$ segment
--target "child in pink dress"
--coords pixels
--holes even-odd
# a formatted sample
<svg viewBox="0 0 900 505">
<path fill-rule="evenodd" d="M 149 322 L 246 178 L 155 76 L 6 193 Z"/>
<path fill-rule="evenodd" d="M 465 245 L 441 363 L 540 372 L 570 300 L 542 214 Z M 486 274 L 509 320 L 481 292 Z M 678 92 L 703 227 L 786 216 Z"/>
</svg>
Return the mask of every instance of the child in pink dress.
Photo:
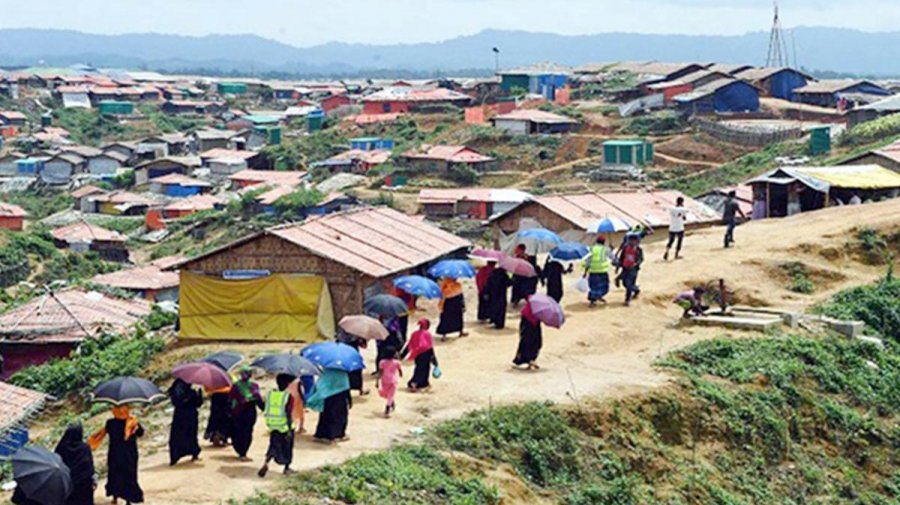
<svg viewBox="0 0 900 505">
<path fill-rule="evenodd" d="M 379 395 L 386 400 L 385 415 L 387 418 L 395 409 L 395 395 L 399 378 L 403 376 L 402 371 L 401 363 L 397 358 L 397 351 L 394 349 L 389 349 L 386 353 L 385 357 L 379 364 L 379 375 L 375 386 L 379 388 Z"/>
</svg>

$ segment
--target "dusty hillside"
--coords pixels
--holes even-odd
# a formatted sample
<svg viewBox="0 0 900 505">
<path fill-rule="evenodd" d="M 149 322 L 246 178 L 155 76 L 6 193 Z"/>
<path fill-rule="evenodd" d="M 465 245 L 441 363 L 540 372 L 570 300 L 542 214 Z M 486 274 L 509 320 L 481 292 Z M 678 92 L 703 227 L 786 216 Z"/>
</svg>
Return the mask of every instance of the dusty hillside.
<svg viewBox="0 0 900 505">
<path fill-rule="evenodd" d="M 786 219 L 747 224 L 736 229 L 737 248 L 721 250 L 721 226 L 692 233 L 685 239 L 685 259 L 665 264 L 661 259 L 664 244 L 657 241 L 646 244 L 647 263 L 639 280 L 644 294 L 630 309 L 622 306 L 623 291 L 614 290 L 606 307 L 589 309 L 579 293 L 569 292 L 563 302 L 570 319 L 562 331 L 546 330 L 540 371 L 531 373 L 514 370 L 509 366 L 516 346 L 516 318 L 511 315 L 506 331 L 489 331 L 470 323 L 470 337 L 437 344 L 437 354 L 445 373 L 429 394 L 399 394 L 396 414 L 390 421 L 381 417 L 382 400 L 374 394 L 354 400 L 349 433 L 351 440 L 333 448 L 312 443 L 308 433 L 298 439 L 295 465 L 302 470 L 339 462 L 361 453 L 381 449 L 433 422 L 455 418 L 466 411 L 491 405 L 530 400 L 549 400 L 566 404 L 574 397 L 617 397 L 667 384 L 670 378 L 652 367 L 652 363 L 660 354 L 696 341 L 730 333 L 724 330 L 678 326 L 679 310 L 668 302 L 675 294 L 694 283 L 722 276 L 736 289 L 742 302 L 801 309 L 840 289 L 874 280 L 884 269 L 861 264 L 851 244 L 856 228 L 864 225 L 894 232 L 900 227 L 900 200 L 863 206 L 836 208 Z M 145 416 L 151 432 L 142 442 L 143 453 L 141 478 L 149 503 L 159 505 L 224 503 L 229 497 L 245 497 L 280 481 L 276 473 L 263 482 L 254 474 L 266 448 L 262 422 L 257 424 L 257 439 L 251 452 L 254 463 L 239 463 L 229 449 L 205 449 L 202 461 L 169 468 L 165 445 L 168 414 L 159 409 Z M 787 290 L 785 277 L 774 274 L 784 262 L 802 262 L 816 273 L 819 284 L 813 295 L 801 295 Z M 207 347 L 183 346 L 165 355 L 157 366 L 165 366 L 184 357 L 199 355 Z M 229 346 L 250 354 L 265 351 L 273 346 Z M 429 303 L 421 315 L 435 317 L 435 307 Z M 315 414 L 308 414 L 307 427 L 314 427 Z"/>
</svg>

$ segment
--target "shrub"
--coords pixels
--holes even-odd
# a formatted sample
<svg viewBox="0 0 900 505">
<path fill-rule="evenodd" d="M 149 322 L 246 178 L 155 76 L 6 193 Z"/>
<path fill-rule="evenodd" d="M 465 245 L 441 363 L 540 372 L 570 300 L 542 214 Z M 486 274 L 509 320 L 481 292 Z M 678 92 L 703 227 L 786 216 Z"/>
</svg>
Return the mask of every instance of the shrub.
<svg viewBox="0 0 900 505">
<path fill-rule="evenodd" d="M 137 334 L 131 338 L 125 338 L 118 334 L 103 333 L 95 337 L 85 339 L 76 352 L 67 358 L 53 360 L 45 364 L 22 369 L 11 377 L 10 382 L 17 385 L 34 389 L 58 397 L 63 397 L 73 394 L 84 394 L 100 383 L 119 376 L 136 375 L 142 371 L 152 357 L 164 348 L 163 340 L 157 337 L 149 338 Z"/>
<path fill-rule="evenodd" d="M 306 209 L 317 205 L 323 200 L 325 195 L 314 189 L 309 190 L 305 189 L 301 189 L 283 196 L 276 201 L 274 205 L 276 210 L 281 217 L 290 217 L 294 216 L 301 217 L 305 214 Z"/>
<path fill-rule="evenodd" d="M 839 292 L 824 304 L 816 308 L 817 312 L 840 319 L 860 320 L 865 322 L 867 326 L 887 338 L 900 342 L 900 282 L 889 269 L 888 274 L 880 281 L 872 285 L 858 287 Z"/>
<path fill-rule="evenodd" d="M 627 124 L 624 129 L 625 132 L 643 136 L 650 135 L 669 134 L 683 130 L 687 125 L 682 117 L 670 111 L 663 111 L 633 118 Z"/>
<path fill-rule="evenodd" d="M 178 319 L 178 313 L 163 310 L 157 305 L 153 305 L 151 309 L 151 313 L 146 317 L 145 321 L 148 329 L 155 331 L 175 324 Z"/>
<path fill-rule="evenodd" d="M 857 145 L 871 143 L 887 139 L 893 136 L 900 134 L 900 116 L 894 115 L 890 115 L 860 124 L 842 133 L 837 142 L 842 145 Z"/>
<path fill-rule="evenodd" d="M 780 265 L 780 268 L 786 272 L 790 278 L 790 283 L 787 288 L 794 292 L 805 294 L 812 294 L 815 290 L 815 286 L 809 276 L 809 272 L 806 266 L 800 262 L 790 262 Z"/>
</svg>

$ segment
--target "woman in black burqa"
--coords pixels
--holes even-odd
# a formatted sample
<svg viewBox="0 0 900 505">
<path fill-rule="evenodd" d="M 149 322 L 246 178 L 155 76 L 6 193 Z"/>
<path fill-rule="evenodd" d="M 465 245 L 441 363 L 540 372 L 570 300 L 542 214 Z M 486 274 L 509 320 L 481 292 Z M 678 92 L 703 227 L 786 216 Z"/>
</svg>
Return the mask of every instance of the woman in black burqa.
<svg viewBox="0 0 900 505">
<path fill-rule="evenodd" d="M 77 423 L 68 426 L 63 436 L 54 450 L 62 459 L 70 471 L 73 486 L 73 490 L 66 501 L 66 505 L 94 505 L 93 496 L 97 481 L 91 450 L 84 438 L 82 425 Z"/>
<path fill-rule="evenodd" d="M 201 450 L 198 440 L 199 422 L 199 409 L 203 402 L 202 392 L 193 389 L 187 382 L 177 378 L 167 392 L 174 408 L 174 413 L 170 429 L 169 444 L 170 465 L 174 466 L 182 457 L 191 456 L 193 462 L 199 458 Z"/>
</svg>

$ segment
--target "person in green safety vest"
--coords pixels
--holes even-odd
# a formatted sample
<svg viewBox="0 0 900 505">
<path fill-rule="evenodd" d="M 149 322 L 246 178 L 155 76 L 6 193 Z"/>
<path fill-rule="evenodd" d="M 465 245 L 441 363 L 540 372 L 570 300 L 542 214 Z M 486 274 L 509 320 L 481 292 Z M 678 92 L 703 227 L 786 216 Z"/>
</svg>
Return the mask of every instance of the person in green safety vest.
<svg viewBox="0 0 900 505">
<path fill-rule="evenodd" d="M 258 472 L 259 477 L 265 477 L 268 471 L 268 465 L 273 459 L 278 465 L 283 465 L 285 474 L 294 473 L 290 467 L 293 457 L 294 433 L 291 413 L 293 400 L 288 389 L 296 380 L 292 375 L 280 374 L 276 378 L 277 390 L 273 390 L 268 393 L 265 403 L 264 418 L 267 426 L 270 431 L 270 438 L 265 460 L 263 465 Z"/>
<path fill-rule="evenodd" d="M 588 278 L 589 287 L 588 298 L 591 307 L 595 306 L 598 301 L 605 304 L 606 302 L 604 298 L 609 290 L 609 272 L 610 266 L 615 260 L 613 253 L 606 245 L 606 239 L 604 235 L 599 235 L 595 244 L 591 249 L 590 253 L 584 262 L 584 276 Z"/>
</svg>

